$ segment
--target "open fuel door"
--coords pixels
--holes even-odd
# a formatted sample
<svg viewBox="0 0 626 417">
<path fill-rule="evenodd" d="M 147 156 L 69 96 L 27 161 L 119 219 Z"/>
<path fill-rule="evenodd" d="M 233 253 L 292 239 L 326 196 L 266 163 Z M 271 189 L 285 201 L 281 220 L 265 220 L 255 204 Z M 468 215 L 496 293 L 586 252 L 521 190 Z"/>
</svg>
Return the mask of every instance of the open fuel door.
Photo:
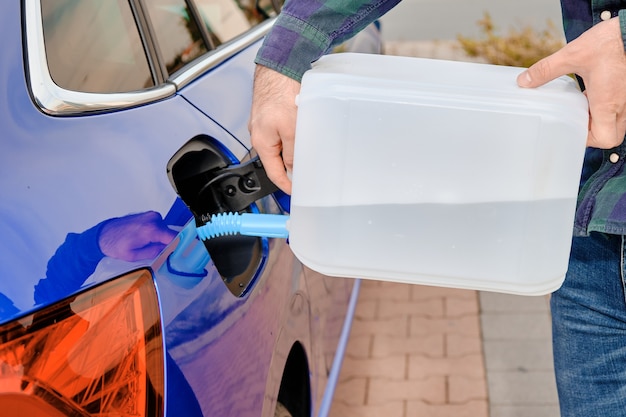
<svg viewBox="0 0 626 417">
<path fill-rule="evenodd" d="M 193 213 L 197 227 L 202 226 L 211 220 L 215 214 L 229 212 L 245 213 L 257 211 L 256 201 L 278 190 L 267 177 L 261 163 L 256 157 L 244 163 L 240 163 L 233 157 L 216 141 L 206 136 L 198 136 L 186 143 L 169 161 L 167 167 L 168 178 L 178 194 Z M 239 235 L 226 235 L 203 241 L 216 268 L 232 293 L 237 296 L 243 295 L 262 267 L 265 257 L 264 242 L 262 238 Z"/>
</svg>

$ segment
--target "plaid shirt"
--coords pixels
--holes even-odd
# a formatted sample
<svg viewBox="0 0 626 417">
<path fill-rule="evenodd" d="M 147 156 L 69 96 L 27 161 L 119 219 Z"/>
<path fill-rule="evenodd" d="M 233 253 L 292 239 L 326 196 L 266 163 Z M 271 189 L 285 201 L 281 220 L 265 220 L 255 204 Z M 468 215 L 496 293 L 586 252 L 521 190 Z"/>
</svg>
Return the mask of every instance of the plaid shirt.
<svg viewBox="0 0 626 417">
<path fill-rule="evenodd" d="M 311 63 L 335 46 L 350 38 L 396 5 L 401 0 L 288 0 L 271 31 L 267 36 L 257 56 L 256 62 L 300 81 L 304 72 L 310 68 Z M 588 148 L 584 165 L 573 234 L 585 235 L 593 231 L 626 235 L 626 173 L 623 168 L 626 157 L 626 142 L 616 148 L 608 150 Z M 622 36 L 626 41 L 626 0 L 561 0 L 565 35 L 568 41 L 573 40 L 594 24 L 611 17 L 620 16 Z"/>
<path fill-rule="evenodd" d="M 603 150 L 588 148 L 583 169 L 582 186 L 579 196 L 574 228 L 574 234 L 582 236 L 594 231 L 612 234 L 626 235 L 626 174 L 624 170 L 624 164 L 626 157 L 626 142 L 616 148 L 608 150 Z M 626 42 L 626 3 L 618 0 L 562 0 L 563 19 L 565 34 L 568 41 L 575 39 L 592 25 L 611 17 L 619 16 L 622 37 Z"/>
<path fill-rule="evenodd" d="M 304 72 L 310 68 L 311 64 L 326 52 L 355 35 L 371 23 L 395 6 L 401 0 L 287 0 L 274 26 L 267 36 L 257 56 L 256 62 L 300 81 Z"/>
</svg>

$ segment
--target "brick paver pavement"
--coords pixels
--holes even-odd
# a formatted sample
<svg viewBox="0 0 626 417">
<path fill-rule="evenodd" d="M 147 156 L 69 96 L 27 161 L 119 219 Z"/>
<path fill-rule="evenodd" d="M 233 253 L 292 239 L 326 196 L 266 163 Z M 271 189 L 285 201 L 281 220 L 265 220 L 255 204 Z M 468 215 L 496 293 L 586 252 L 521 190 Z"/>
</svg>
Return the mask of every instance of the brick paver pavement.
<svg viewBox="0 0 626 417">
<path fill-rule="evenodd" d="M 482 349 L 478 292 L 472 291 L 363 280 L 351 335 L 329 417 L 488 417 L 487 383 Z"/>
</svg>

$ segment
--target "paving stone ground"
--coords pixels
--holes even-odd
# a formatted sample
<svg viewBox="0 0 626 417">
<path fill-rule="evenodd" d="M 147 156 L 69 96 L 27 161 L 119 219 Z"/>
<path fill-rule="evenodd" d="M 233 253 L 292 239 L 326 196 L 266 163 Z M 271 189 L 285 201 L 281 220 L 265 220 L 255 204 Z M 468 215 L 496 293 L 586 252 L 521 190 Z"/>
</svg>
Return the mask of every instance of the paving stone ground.
<svg viewBox="0 0 626 417">
<path fill-rule="evenodd" d="M 487 417 L 489 409 L 485 365 L 482 347 L 478 292 L 365 280 L 362 285 L 353 327 L 331 413 L 331 417 L 367 417 L 372 416 L 399 417 L 426 416 Z"/>
<path fill-rule="evenodd" d="M 363 280 L 353 326 L 330 417 L 554 417 L 559 416 L 552 366 L 548 297 L 530 297 Z"/>
</svg>

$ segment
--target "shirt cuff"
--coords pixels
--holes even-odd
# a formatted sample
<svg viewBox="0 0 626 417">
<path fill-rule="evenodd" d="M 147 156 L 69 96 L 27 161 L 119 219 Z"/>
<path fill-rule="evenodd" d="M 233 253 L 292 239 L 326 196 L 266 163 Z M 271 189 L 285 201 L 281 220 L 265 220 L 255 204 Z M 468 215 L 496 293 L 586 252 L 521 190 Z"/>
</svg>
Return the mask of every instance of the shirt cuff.
<svg viewBox="0 0 626 417">
<path fill-rule="evenodd" d="M 621 34 L 624 45 L 624 49 L 626 50 L 626 9 L 621 9 L 618 13 L 620 26 Z"/>
<path fill-rule="evenodd" d="M 255 63 L 262 65 L 279 72 L 299 82 L 306 71 L 311 68 L 311 63 L 317 60 L 330 48 L 332 41 L 328 35 L 306 22 L 302 20 L 283 12 L 279 16 L 264 41 L 256 56 Z"/>
</svg>

